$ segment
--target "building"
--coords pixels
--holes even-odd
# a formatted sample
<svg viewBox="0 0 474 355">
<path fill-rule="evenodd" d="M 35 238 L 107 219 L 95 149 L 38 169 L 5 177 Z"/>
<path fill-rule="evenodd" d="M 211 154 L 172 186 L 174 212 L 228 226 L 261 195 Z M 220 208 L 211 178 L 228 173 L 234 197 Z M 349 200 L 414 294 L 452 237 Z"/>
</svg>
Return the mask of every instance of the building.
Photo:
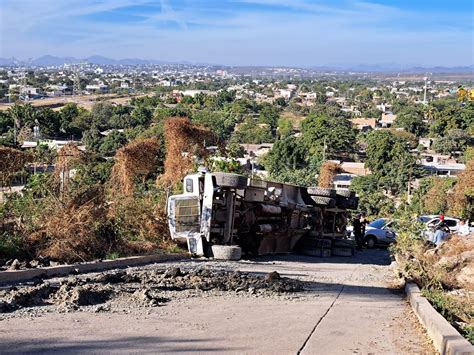
<svg viewBox="0 0 474 355">
<path fill-rule="evenodd" d="M 375 129 L 377 124 L 377 120 L 374 118 L 352 118 L 350 120 L 353 126 L 355 126 L 358 130 L 363 131 L 367 131 L 373 129 Z"/>
<path fill-rule="evenodd" d="M 433 142 L 434 141 L 430 138 L 420 138 L 419 141 L 419 145 L 421 145 L 427 149 L 428 150 L 429 150 Z"/>
<path fill-rule="evenodd" d="M 364 163 L 360 162 L 341 162 L 340 164 L 341 170 L 345 173 L 351 174 L 357 176 L 365 176 L 371 174 L 370 169 L 366 168 Z"/>
<path fill-rule="evenodd" d="M 420 163 L 423 168 L 428 171 L 433 175 L 442 176 L 455 176 L 461 172 L 465 170 L 465 164 L 459 164 L 455 159 L 448 155 L 436 154 L 423 154 L 422 158 Z"/>
<path fill-rule="evenodd" d="M 109 88 L 107 85 L 103 84 L 95 84 L 93 85 L 87 85 L 86 88 L 87 93 L 92 94 L 102 94 L 107 93 L 109 92 Z"/>
<path fill-rule="evenodd" d="M 382 117 L 379 122 L 379 126 L 383 128 L 389 128 L 393 126 L 395 119 L 396 121 L 397 116 L 391 112 L 384 112 L 386 113 L 382 113 Z"/>
<path fill-rule="evenodd" d="M 245 155 L 249 157 L 259 157 L 264 155 L 268 153 L 272 149 L 273 145 L 272 143 L 263 143 L 261 144 L 240 144 L 240 146 L 244 148 L 245 152 Z"/>
</svg>

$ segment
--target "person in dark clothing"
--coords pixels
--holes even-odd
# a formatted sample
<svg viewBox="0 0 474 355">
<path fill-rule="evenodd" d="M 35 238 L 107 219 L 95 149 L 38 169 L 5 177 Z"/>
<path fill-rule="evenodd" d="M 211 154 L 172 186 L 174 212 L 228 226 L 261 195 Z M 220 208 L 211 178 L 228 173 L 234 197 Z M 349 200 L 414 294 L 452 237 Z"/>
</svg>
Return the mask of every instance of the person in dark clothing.
<svg viewBox="0 0 474 355">
<path fill-rule="evenodd" d="M 360 219 L 360 215 L 356 215 L 352 222 L 353 227 L 353 231 L 355 238 L 357 246 L 357 249 L 361 249 L 363 245 L 363 227 Z"/>
</svg>

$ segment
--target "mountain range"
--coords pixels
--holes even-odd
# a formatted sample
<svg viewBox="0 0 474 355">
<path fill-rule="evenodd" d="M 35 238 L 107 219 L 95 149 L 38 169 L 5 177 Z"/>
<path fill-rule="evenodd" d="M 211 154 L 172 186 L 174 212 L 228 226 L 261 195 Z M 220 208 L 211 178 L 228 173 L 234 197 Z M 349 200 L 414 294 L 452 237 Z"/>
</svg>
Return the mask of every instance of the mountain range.
<svg viewBox="0 0 474 355">
<path fill-rule="evenodd" d="M 162 64 L 185 64 L 210 65 L 206 63 L 170 62 L 159 60 L 154 60 L 134 58 L 118 59 L 114 59 L 98 55 L 92 56 L 86 58 L 66 57 L 60 57 L 49 55 L 45 55 L 35 59 L 31 59 L 27 61 L 22 61 L 13 57 L 9 58 L 0 58 L 0 66 L 30 66 L 37 67 L 60 66 L 65 64 L 82 63 L 86 62 L 91 64 L 102 65 L 133 65 Z M 309 68 L 318 71 L 337 71 L 370 72 L 387 72 L 434 73 L 474 73 L 474 65 L 449 67 L 439 66 L 430 67 L 424 66 L 410 66 L 395 64 L 365 64 L 363 65 L 337 65 L 317 66 Z"/>
<path fill-rule="evenodd" d="M 0 65 L 7 66 L 20 65 L 44 67 L 47 66 L 60 66 L 64 64 L 84 63 L 85 62 L 100 65 L 134 65 L 157 64 L 165 64 L 166 62 L 158 60 L 151 60 L 132 58 L 120 59 L 118 60 L 97 55 L 85 58 L 67 57 L 61 57 L 47 55 L 26 61 L 21 61 L 13 57 L 9 58 L 0 58 Z"/>
</svg>

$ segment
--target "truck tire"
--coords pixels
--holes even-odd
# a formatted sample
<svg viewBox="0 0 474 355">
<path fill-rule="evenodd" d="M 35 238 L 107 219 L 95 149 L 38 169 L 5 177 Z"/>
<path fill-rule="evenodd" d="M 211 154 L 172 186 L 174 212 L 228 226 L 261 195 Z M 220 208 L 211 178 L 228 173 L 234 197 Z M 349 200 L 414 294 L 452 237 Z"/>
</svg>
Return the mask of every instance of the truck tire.
<svg viewBox="0 0 474 355">
<path fill-rule="evenodd" d="M 340 208 L 347 209 L 357 209 L 358 205 L 358 199 L 357 197 L 353 197 L 349 198 L 338 197 L 337 199 L 336 197 L 336 206 Z"/>
<path fill-rule="evenodd" d="M 335 197 L 336 195 L 336 190 L 328 188 L 316 187 L 308 187 L 307 190 L 308 194 L 312 196 L 318 196 L 331 197 Z"/>
<path fill-rule="evenodd" d="M 346 209 L 352 207 L 351 200 L 346 198 L 341 197 L 337 197 L 336 200 L 336 206 L 340 208 Z"/>
<path fill-rule="evenodd" d="M 239 246 L 217 245 L 212 245 L 211 249 L 212 249 L 213 256 L 215 259 L 222 260 L 240 260 L 241 256 L 241 249 Z"/>
<path fill-rule="evenodd" d="M 347 189 L 336 189 L 336 195 L 342 197 L 347 198 L 351 197 L 351 191 Z"/>
<path fill-rule="evenodd" d="M 311 199 L 318 205 L 326 206 L 330 208 L 335 207 L 336 203 L 336 200 L 332 198 L 328 197 L 315 196 L 311 196 Z"/>
<path fill-rule="evenodd" d="M 229 173 L 216 172 L 211 174 L 216 178 L 216 181 L 217 185 L 223 187 L 228 187 L 232 188 L 241 189 L 245 188 L 247 185 L 247 177 L 241 175 Z"/>
<path fill-rule="evenodd" d="M 336 256 L 350 257 L 350 256 L 354 255 L 354 248 L 348 247 L 333 247 L 331 250 L 331 255 Z"/>
<path fill-rule="evenodd" d="M 355 240 L 349 239 L 336 239 L 332 241 L 332 247 L 341 247 L 352 248 L 356 247 L 356 245 Z"/>
<path fill-rule="evenodd" d="M 350 205 L 349 208 L 355 210 L 358 208 L 359 202 L 359 198 L 357 197 L 352 197 L 348 200 L 350 201 Z"/>
</svg>

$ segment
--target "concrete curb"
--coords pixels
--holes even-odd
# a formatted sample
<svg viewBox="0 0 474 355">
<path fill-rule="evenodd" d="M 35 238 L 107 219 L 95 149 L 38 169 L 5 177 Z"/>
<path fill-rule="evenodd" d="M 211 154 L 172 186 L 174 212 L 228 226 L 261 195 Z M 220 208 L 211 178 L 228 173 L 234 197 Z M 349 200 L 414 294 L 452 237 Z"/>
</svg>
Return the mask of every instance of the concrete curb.
<svg viewBox="0 0 474 355">
<path fill-rule="evenodd" d="M 182 253 L 178 254 L 161 254 L 120 258 L 113 260 L 108 260 L 97 262 L 91 262 L 69 265 L 64 265 L 40 268 L 23 270 L 6 271 L 0 272 L 0 283 L 23 281 L 35 278 L 36 277 L 45 277 L 62 276 L 70 274 L 71 272 L 82 273 L 106 270 L 116 268 L 121 268 L 141 265 L 159 262 L 173 261 L 189 257 L 188 254 Z"/>
<path fill-rule="evenodd" d="M 422 324 L 426 329 L 435 347 L 442 355 L 447 354 L 451 355 L 460 354 L 474 354 L 474 346 L 469 343 L 454 327 L 449 324 L 447 320 L 436 311 L 431 305 L 426 298 L 422 296 L 421 291 L 415 283 L 407 283 L 405 286 L 405 291 L 409 299 L 411 306 Z"/>
</svg>

